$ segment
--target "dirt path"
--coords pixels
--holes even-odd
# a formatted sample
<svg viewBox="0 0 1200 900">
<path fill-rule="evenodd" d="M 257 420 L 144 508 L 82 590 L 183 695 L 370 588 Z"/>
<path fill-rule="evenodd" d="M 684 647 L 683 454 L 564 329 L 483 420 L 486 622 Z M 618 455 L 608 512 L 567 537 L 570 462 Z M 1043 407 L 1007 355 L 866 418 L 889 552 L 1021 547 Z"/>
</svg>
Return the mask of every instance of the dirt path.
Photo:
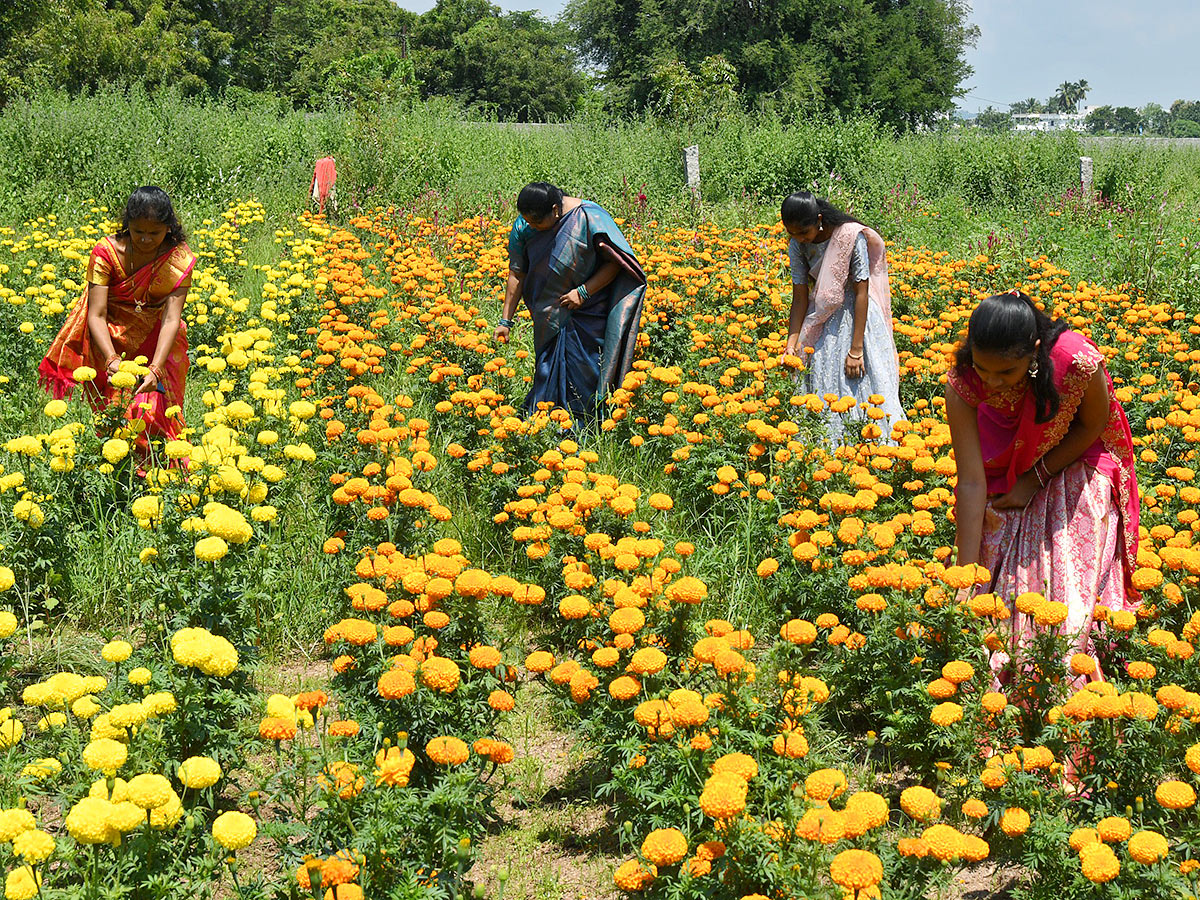
<svg viewBox="0 0 1200 900">
<path fill-rule="evenodd" d="M 516 756 L 508 769 L 509 781 L 502 793 L 499 811 L 503 823 L 480 842 L 478 859 L 467 876 L 485 888 L 488 900 L 615 900 L 618 896 L 611 875 L 620 860 L 610 838 L 611 830 L 606 807 L 592 800 L 588 785 L 577 780 L 583 758 L 570 735 L 554 727 L 548 698 L 540 683 L 528 683 L 518 691 L 516 712 L 509 719 L 504 737 L 512 743 Z"/>
</svg>

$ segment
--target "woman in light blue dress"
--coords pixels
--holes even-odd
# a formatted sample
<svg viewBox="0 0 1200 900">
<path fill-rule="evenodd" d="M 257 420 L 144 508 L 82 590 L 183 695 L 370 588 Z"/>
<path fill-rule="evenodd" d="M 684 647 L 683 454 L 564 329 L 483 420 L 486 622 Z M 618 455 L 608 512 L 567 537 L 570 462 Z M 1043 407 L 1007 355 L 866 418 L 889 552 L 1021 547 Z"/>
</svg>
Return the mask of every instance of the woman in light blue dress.
<svg viewBox="0 0 1200 900">
<path fill-rule="evenodd" d="M 873 439 L 890 441 L 893 425 L 905 418 L 899 398 L 899 369 L 893 334 L 885 244 L 875 231 L 810 192 L 796 192 L 782 201 L 781 218 L 790 239 L 788 246 L 793 288 L 786 352 L 804 359 L 804 389 L 830 402 L 851 396 L 857 404 L 846 413 L 827 412 L 827 431 L 833 443 L 859 439 L 858 427 L 845 434 L 846 422 L 874 418 L 881 431 Z M 875 407 L 883 416 L 868 414 Z"/>
</svg>

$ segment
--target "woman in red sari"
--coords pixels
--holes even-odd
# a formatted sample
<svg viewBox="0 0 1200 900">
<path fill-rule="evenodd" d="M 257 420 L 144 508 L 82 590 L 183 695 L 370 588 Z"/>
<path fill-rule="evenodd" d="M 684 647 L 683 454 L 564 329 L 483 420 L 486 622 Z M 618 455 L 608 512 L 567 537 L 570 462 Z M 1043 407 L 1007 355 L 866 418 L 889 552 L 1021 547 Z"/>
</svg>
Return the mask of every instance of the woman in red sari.
<svg viewBox="0 0 1200 900">
<path fill-rule="evenodd" d="M 1025 592 L 1038 592 L 1069 607 L 1062 633 L 1074 636 L 1077 652 L 1090 652 L 1093 614 L 1097 602 L 1113 610 L 1136 609 L 1141 601 L 1131 582 L 1137 554 L 1139 507 L 1132 439 L 1125 413 L 1116 399 L 1101 353 L 1086 338 L 1042 313 L 1025 294 L 1016 291 L 983 299 L 970 318 L 967 336 L 947 377 L 946 408 L 958 473 L 955 506 L 957 563 L 983 565 L 991 574 L 991 583 L 983 588 L 1010 600 Z M 1019 647 L 1032 628 L 1029 617 L 1013 611 L 1013 646 Z M 991 664 L 997 672 L 1009 663 L 1008 654 L 996 653 Z"/>
<path fill-rule="evenodd" d="M 79 384 L 73 374 L 80 367 L 90 367 L 97 373 L 86 394 L 95 409 L 103 408 L 123 393 L 109 383 L 124 362 L 143 357 L 148 361 L 134 390 L 126 417 L 146 422 L 137 444 L 145 451 L 147 436 L 175 440 L 185 424 L 178 410 L 182 407 L 188 366 L 186 328 L 181 316 L 196 259 L 185 242 L 185 234 L 167 194 L 157 187 L 141 187 L 131 195 L 125 209 L 121 231 L 96 243 L 88 259 L 85 294 L 77 301 L 39 367 L 39 382 L 57 398 L 68 397 Z"/>
</svg>

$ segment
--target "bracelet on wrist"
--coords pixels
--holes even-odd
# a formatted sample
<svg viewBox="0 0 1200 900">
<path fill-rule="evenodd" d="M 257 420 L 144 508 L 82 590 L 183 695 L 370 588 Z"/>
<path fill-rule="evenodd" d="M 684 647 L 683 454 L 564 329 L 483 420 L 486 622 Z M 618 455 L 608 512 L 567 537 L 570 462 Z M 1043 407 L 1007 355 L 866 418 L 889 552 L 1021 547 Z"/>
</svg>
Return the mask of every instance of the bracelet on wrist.
<svg viewBox="0 0 1200 900">
<path fill-rule="evenodd" d="M 506 329 L 512 330 L 515 325 L 515 321 L 511 319 L 500 317 L 498 321 L 498 326 L 508 328 Z"/>
<path fill-rule="evenodd" d="M 115 361 L 120 361 L 121 357 L 119 353 L 113 352 L 105 361 L 105 369 L 109 366 Z"/>
<path fill-rule="evenodd" d="M 848 357 L 854 359 L 862 359 L 865 353 L 861 352 L 856 354 L 852 351 L 848 353 Z"/>
<path fill-rule="evenodd" d="M 576 289 L 581 301 L 588 302 L 591 298 L 586 286 L 586 282 L 580 284 Z"/>
<path fill-rule="evenodd" d="M 147 367 L 148 371 L 154 375 L 156 381 L 161 382 L 163 379 L 163 374 L 161 369 L 156 364 L 148 364 Z"/>
</svg>

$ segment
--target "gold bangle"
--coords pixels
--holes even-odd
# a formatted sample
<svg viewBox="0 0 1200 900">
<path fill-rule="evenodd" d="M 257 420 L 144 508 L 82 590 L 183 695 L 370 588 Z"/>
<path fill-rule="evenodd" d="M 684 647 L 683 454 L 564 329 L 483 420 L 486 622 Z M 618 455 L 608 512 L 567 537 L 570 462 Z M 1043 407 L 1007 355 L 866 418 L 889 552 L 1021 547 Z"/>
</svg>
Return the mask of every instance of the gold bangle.
<svg viewBox="0 0 1200 900">
<path fill-rule="evenodd" d="M 847 357 L 854 359 L 861 359 L 864 357 L 864 353 L 853 354 L 853 352 L 849 352 Z"/>
</svg>

